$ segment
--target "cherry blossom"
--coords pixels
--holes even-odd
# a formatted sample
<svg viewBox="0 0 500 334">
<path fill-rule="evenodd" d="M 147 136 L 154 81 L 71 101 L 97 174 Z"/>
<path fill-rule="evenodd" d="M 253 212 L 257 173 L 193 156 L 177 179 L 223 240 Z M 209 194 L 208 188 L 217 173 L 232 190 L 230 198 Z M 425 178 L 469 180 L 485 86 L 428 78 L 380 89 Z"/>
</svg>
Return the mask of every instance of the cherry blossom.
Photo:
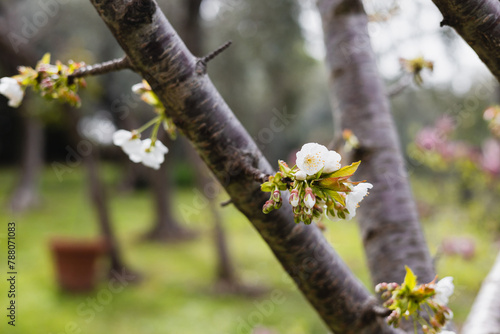
<svg viewBox="0 0 500 334">
<path fill-rule="evenodd" d="M 142 154 L 142 162 L 145 166 L 150 167 L 156 170 L 160 169 L 160 165 L 164 162 L 164 155 L 168 152 L 168 148 L 164 144 L 157 140 L 152 144 L 150 137 L 142 142 L 142 148 L 141 146 Z"/>
<path fill-rule="evenodd" d="M 447 305 L 449 300 L 449 297 L 453 294 L 454 290 L 453 277 L 449 276 L 447 276 L 442 279 L 436 283 L 436 285 L 435 289 L 436 293 L 434 296 L 434 300 L 439 304 L 443 305 Z"/>
<path fill-rule="evenodd" d="M 11 107 L 16 108 L 20 105 L 22 101 L 24 96 L 24 92 L 21 86 L 16 79 L 9 77 L 4 77 L 0 79 L 0 94 L 6 96 L 9 100 L 8 105 Z"/>
<path fill-rule="evenodd" d="M 121 147 L 124 152 L 128 155 L 130 160 L 136 163 L 143 161 L 143 156 L 141 148 L 142 148 L 142 143 L 140 139 L 139 140 L 140 135 L 126 130 L 117 130 L 113 135 L 113 143 L 116 145 Z"/>
</svg>

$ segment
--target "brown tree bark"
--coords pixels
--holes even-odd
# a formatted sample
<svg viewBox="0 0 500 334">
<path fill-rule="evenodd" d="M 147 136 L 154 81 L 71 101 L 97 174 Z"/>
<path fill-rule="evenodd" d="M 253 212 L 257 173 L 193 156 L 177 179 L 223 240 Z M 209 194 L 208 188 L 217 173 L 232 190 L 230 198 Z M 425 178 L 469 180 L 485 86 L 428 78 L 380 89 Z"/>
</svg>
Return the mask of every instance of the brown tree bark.
<svg viewBox="0 0 500 334">
<path fill-rule="evenodd" d="M 490 70 L 495 77 L 500 81 L 500 2 L 496 0 L 433 0 L 434 3 L 442 13 L 443 19 L 441 26 L 446 25 L 451 26 L 473 49 Z"/>
<path fill-rule="evenodd" d="M 366 255 L 374 284 L 381 282 L 403 282 L 406 264 L 418 275 L 420 282 L 430 282 L 434 277 L 433 264 L 420 227 L 405 168 L 397 134 L 390 112 L 389 102 L 385 93 L 383 84 L 377 71 L 376 59 L 372 50 L 367 28 L 367 18 L 361 0 L 319 0 L 318 5 L 321 13 L 327 53 L 327 61 L 330 68 L 331 95 L 334 100 L 336 119 L 340 119 L 342 128 L 352 130 L 360 142 L 360 147 L 353 152 L 353 160 L 362 162 L 356 174 L 357 178 L 372 183 L 374 187 L 359 209 L 359 221 Z"/>
<path fill-rule="evenodd" d="M 284 268 L 294 279 L 297 285 L 330 329 L 336 333 L 396 333 L 376 313 L 374 306 L 375 300 L 350 271 L 324 238 L 316 226 L 297 225 L 293 221 L 291 208 L 287 203 L 278 211 L 265 216 L 260 209 L 269 196 L 260 191 L 260 183 L 255 181 L 255 172 L 252 168 L 258 169 L 264 173 L 272 173 L 272 169 L 251 138 L 236 118 L 208 78 L 204 64 L 190 53 L 153 0 L 90 0 L 126 53 L 134 67 L 151 85 L 165 106 L 176 125 L 191 142 L 199 154 L 231 197 L 235 206 L 248 218 L 267 243 Z"/>
</svg>

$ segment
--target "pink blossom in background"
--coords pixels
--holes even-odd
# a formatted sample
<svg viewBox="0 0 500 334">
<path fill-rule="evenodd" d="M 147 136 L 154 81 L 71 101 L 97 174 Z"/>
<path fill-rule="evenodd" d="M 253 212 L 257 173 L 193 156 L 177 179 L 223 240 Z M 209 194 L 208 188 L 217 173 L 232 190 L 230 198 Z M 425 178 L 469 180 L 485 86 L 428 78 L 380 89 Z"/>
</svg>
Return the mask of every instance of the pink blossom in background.
<svg viewBox="0 0 500 334">
<path fill-rule="evenodd" d="M 483 143 L 481 161 L 481 167 L 486 171 L 494 175 L 500 174 L 500 143 L 496 140 L 492 139 L 488 139 Z"/>
</svg>

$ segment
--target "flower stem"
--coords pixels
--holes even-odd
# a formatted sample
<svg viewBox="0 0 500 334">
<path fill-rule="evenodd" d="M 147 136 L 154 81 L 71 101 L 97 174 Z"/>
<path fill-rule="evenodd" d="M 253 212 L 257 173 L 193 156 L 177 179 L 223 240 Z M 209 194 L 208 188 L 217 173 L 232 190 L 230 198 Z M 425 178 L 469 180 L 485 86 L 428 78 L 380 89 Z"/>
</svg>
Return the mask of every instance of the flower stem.
<svg viewBox="0 0 500 334">
<path fill-rule="evenodd" d="M 414 334 L 418 334 L 417 327 L 417 321 L 415 317 L 411 317 L 413 318 L 414 332 Z"/>
<path fill-rule="evenodd" d="M 157 137 L 158 131 L 163 119 L 163 115 L 156 118 L 158 119 L 157 121 L 154 128 L 153 129 L 151 137 L 151 146 L 154 146 L 157 139 Z"/>
<path fill-rule="evenodd" d="M 149 121 L 143 125 L 138 129 L 134 130 L 138 133 L 140 133 L 142 132 L 154 124 L 155 124 L 160 121 L 161 121 L 162 116 L 157 116 Z"/>
</svg>

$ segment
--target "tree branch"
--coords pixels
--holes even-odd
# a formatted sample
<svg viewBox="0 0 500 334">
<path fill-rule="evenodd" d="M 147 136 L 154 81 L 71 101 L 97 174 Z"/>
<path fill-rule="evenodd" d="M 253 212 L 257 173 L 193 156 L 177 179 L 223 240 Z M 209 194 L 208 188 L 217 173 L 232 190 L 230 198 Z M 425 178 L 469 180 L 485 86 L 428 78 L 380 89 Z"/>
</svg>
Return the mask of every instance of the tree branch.
<svg viewBox="0 0 500 334">
<path fill-rule="evenodd" d="M 273 170 L 249 135 L 236 118 L 206 75 L 198 75 L 196 68 L 197 58 L 191 54 L 153 0 L 91 0 L 96 9 L 126 53 L 134 67 L 150 84 L 166 108 L 176 125 L 189 140 L 233 200 L 233 204 L 248 218 L 267 243 L 284 268 L 292 277 L 304 295 L 315 308 L 328 327 L 336 333 L 372 334 L 397 332 L 376 316 L 360 320 L 359 316 L 365 302 L 373 297 L 353 275 L 324 238 L 317 227 L 294 224 L 291 207 L 286 201 L 280 210 L 265 216 L 261 210 L 268 196 L 260 190 L 260 183 L 255 181 L 253 176 L 245 172 L 249 166 L 270 175 Z"/>
<path fill-rule="evenodd" d="M 486 334 L 497 333 L 500 327 L 500 299 L 497 297 L 500 296 L 500 253 L 499 253 L 492 269 L 484 281 L 474 303 L 462 330 L 462 334 Z"/>
<path fill-rule="evenodd" d="M 455 29 L 460 36 L 470 45 L 496 78 L 500 81 L 500 2 L 497 0 L 433 0 L 434 3 L 442 13 L 443 19 L 440 26 L 447 25 Z"/>
<path fill-rule="evenodd" d="M 227 42 L 209 54 L 197 60 L 197 72 L 200 74 L 205 74 L 207 69 L 207 66 L 208 62 L 215 58 L 217 56 L 228 48 L 232 43 L 232 41 L 227 41 Z"/>
<path fill-rule="evenodd" d="M 76 78 L 84 77 L 88 76 L 104 74 L 125 69 L 133 69 L 127 57 L 125 55 L 124 57 L 101 63 L 92 65 L 89 65 L 76 70 L 72 74 L 68 76 L 68 84 L 72 84 L 73 80 Z"/>
<path fill-rule="evenodd" d="M 376 60 L 371 46 L 367 28 L 368 19 L 360 0 L 319 0 L 318 5 L 322 17 L 327 55 L 327 61 L 331 71 L 331 94 L 337 104 L 343 129 L 351 129 L 360 141 L 360 147 L 353 151 L 353 161 L 363 161 L 356 174 L 359 179 L 366 180 L 374 185 L 367 197 L 359 209 L 359 220 L 366 255 L 374 284 L 382 282 L 402 282 L 405 275 L 405 265 L 409 266 L 418 276 L 422 282 L 430 282 L 435 276 L 432 263 L 417 216 L 416 208 L 412 197 L 396 130 L 390 111 L 389 103 L 384 87 L 377 70 Z"/>
</svg>

